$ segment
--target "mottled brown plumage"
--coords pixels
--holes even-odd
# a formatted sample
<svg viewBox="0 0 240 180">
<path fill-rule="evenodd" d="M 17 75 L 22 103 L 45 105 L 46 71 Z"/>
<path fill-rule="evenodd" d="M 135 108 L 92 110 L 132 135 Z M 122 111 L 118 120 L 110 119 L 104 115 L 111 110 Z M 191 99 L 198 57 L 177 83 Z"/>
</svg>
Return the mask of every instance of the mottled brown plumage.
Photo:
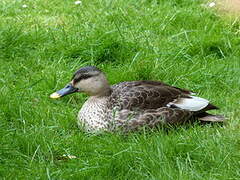
<svg viewBox="0 0 240 180">
<path fill-rule="evenodd" d="M 119 129 L 126 131 L 138 130 L 146 126 L 152 128 L 158 126 L 183 124 L 184 123 L 195 120 L 212 121 L 217 122 L 225 120 L 220 116 L 211 115 L 205 112 L 208 110 L 217 109 L 217 107 L 211 104 L 205 99 L 193 96 L 191 91 L 167 85 L 167 84 L 157 81 L 134 81 L 122 82 L 113 86 L 109 86 L 108 82 L 104 74 L 98 69 L 95 67 L 90 66 L 79 69 L 74 75 L 71 82 L 67 87 L 67 92 L 62 89 L 51 96 L 54 98 L 64 96 L 64 95 L 78 91 L 87 93 L 90 97 L 84 104 L 79 113 L 78 118 L 78 123 L 88 131 L 107 130 L 113 131 Z M 69 91 L 69 87 L 73 88 Z"/>
<path fill-rule="evenodd" d="M 112 92 L 110 97 L 110 101 L 113 107 L 114 106 L 118 105 L 120 109 L 127 109 L 131 110 L 136 109 L 141 110 L 152 109 L 156 109 L 161 107 L 165 107 L 169 102 L 171 102 L 176 99 L 182 97 L 188 97 L 188 95 L 192 93 L 189 91 L 173 87 L 157 81 L 130 81 L 128 82 L 123 82 L 116 85 L 112 86 Z"/>
</svg>

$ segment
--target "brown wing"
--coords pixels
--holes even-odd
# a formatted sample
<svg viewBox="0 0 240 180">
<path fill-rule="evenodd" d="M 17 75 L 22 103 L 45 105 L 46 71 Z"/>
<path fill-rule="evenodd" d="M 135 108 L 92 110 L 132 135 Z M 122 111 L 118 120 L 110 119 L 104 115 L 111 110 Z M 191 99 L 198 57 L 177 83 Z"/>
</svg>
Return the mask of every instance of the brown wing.
<svg viewBox="0 0 240 180">
<path fill-rule="evenodd" d="M 180 97 L 187 97 L 187 95 L 192 93 L 190 91 L 170 86 L 161 82 L 155 81 L 132 81 L 128 82 L 123 82 L 113 86 L 112 89 L 112 93 L 110 99 L 111 104 L 112 108 L 116 107 L 120 110 L 122 109 L 137 110 L 156 109 L 161 107 L 165 107 L 168 103 Z"/>
<path fill-rule="evenodd" d="M 111 126 L 112 130 L 116 130 L 121 129 L 127 132 L 130 131 L 134 131 L 139 130 L 143 127 L 148 127 L 153 128 L 158 126 L 162 127 L 172 125 L 178 125 L 183 124 L 191 120 L 192 114 L 194 113 L 189 111 L 177 108 L 171 109 L 173 108 L 164 107 L 156 109 L 148 110 L 138 113 L 128 110 L 122 110 L 118 112 L 114 118 L 114 126 Z"/>
</svg>

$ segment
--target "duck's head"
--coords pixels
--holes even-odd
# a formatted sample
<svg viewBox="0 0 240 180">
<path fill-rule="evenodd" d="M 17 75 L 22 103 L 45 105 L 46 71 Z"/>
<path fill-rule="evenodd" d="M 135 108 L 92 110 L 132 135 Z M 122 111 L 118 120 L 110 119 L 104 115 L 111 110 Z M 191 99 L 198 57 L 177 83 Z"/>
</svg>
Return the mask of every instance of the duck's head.
<svg viewBox="0 0 240 180">
<path fill-rule="evenodd" d="M 77 92 L 82 92 L 87 94 L 91 96 L 104 96 L 109 95 L 110 91 L 110 87 L 108 82 L 104 73 L 97 68 L 93 66 L 87 66 L 82 68 L 81 68 L 77 71 L 74 74 L 70 83 L 66 85 L 62 90 L 57 91 L 50 95 L 51 98 L 59 98 L 64 96 L 70 94 Z"/>
</svg>

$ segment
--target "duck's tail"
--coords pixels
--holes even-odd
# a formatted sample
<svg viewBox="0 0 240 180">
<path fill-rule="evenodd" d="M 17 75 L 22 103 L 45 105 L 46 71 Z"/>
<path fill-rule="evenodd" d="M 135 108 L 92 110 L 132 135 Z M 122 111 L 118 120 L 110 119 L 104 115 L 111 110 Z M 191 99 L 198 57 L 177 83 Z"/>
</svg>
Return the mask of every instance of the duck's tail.
<svg viewBox="0 0 240 180">
<path fill-rule="evenodd" d="M 204 113 L 198 114 L 197 118 L 201 121 L 206 122 L 224 122 L 228 119 L 221 115 L 213 115 L 206 112 L 202 112 Z"/>
</svg>

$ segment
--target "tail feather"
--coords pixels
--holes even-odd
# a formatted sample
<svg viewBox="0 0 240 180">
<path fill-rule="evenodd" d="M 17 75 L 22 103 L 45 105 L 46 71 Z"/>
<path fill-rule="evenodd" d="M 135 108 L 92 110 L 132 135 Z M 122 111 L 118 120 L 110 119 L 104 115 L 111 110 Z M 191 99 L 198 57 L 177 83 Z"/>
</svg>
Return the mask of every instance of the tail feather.
<svg viewBox="0 0 240 180">
<path fill-rule="evenodd" d="M 201 121 L 210 122 L 225 122 L 227 120 L 224 116 L 220 115 L 214 115 L 206 113 L 206 115 L 201 117 L 199 117 L 197 118 Z"/>
<path fill-rule="evenodd" d="M 220 109 L 218 107 L 210 103 L 209 103 L 206 108 L 202 109 L 205 111 L 217 109 Z"/>
</svg>

